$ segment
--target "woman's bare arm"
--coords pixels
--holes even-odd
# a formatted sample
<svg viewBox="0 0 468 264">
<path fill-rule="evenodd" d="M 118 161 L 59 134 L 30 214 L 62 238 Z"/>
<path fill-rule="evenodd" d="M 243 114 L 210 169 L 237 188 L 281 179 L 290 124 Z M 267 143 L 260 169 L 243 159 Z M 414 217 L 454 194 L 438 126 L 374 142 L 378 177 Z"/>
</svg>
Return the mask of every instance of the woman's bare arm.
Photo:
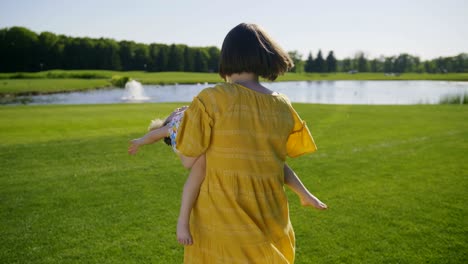
<svg viewBox="0 0 468 264">
<path fill-rule="evenodd" d="M 177 235 L 179 243 L 186 245 L 190 245 L 193 243 L 192 238 L 190 231 L 189 225 L 190 215 L 194 204 L 199 194 L 200 187 L 205 178 L 206 170 L 206 165 L 205 156 L 203 155 L 196 159 L 196 160 L 192 167 L 189 175 L 184 186 L 180 211 L 177 227 Z"/>
</svg>

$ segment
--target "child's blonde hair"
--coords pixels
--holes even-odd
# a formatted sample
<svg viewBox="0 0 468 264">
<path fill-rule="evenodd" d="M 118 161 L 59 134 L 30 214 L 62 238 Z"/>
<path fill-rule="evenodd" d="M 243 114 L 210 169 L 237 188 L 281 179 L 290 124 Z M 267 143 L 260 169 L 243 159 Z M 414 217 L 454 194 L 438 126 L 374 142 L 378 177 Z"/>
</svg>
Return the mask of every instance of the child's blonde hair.
<svg viewBox="0 0 468 264">
<path fill-rule="evenodd" d="M 150 124 L 148 128 L 148 131 L 151 131 L 159 128 L 164 126 L 166 124 L 166 120 L 160 119 L 159 118 L 157 119 L 151 120 Z"/>
<path fill-rule="evenodd" d="M 157 119 L 151 120 L 149 127 L 148 126 L 148 131 L 151 131 L 162 127 L 168 124 L 170 120 L 167 119 L 167 118 L 163 120 L 158 118 Z M 163 141 L 168 145 L 171 146 L 171 141 L 170 137 L 164 137 Z"/>
</svg>

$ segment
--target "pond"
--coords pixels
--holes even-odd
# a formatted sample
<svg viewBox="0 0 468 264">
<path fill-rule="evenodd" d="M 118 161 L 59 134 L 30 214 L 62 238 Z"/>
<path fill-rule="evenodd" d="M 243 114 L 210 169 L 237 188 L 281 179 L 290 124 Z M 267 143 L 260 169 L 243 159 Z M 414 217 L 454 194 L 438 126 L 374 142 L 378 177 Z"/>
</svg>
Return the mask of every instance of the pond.
<svg viewBox="0 0 468 264">
<path fill-rule="evenodd" d="M 283 82 L 263 83 L 269 88 L 277 92 L 287 95 L 293 102 L 327 104 L 361 104 L 384 105 L 431 104 L 438 104 L 447 97 L 463 100 L 468 93 L 468 82 L 430 81 L 296 81 L 294 82 Z M 203 84 L 145 85 L 141 86 L 138 82 L 132 81 L 125 89 L 117 88 L 102 89 L 83 92 L 62 93 L 58 94 L 23 97 L 19 97 L 17 101 L 32 104 L 107 104 L 111 103 L 164 102 L 190 102 L 194 96 L 207 87 L 213 86 L 213 84 Z"/>
</svg>

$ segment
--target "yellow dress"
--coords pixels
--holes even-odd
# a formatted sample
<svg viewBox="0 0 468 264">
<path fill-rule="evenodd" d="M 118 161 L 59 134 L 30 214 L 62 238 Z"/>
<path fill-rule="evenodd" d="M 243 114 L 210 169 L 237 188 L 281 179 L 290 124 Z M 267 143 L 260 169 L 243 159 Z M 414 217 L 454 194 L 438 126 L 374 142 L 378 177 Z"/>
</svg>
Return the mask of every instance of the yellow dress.
<svg viewBox="0 0 468 264">
<path fill-rule="evenodd" d="M 294 232 L 290 222 L 287 198 L 284 189 L 284 175 L 283 168 L 287 155 L 293 157 L 316 151 L 316 146 L 304 121 L 302 121 L 285 96 L 262 94 L 237 84 L 224 83 L 205 89 L 195 98 L 185 113 L 177 134 L 177 149 L 186 156 L 206 155 L 206 175 L 197 200 L 192 211 L 190 225 L 194 243 L 185 247 L 184 263 L 208 264 L 215 263 L 225 264 L 232 263 L 257 263 L 266 264 L 293 263 L 295 243 Z"/>
</svg>

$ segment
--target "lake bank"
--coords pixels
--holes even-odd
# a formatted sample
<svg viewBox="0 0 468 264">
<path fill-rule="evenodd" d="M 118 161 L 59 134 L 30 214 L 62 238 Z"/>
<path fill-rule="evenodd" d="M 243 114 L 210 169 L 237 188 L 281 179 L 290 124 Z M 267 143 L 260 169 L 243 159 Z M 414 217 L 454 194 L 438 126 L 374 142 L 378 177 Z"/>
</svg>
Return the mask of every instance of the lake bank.
<svg viewBox="0 0 468 264">
<path fill-rule="evenodd" d="M 172 72 L 153 72 L 131 71 L 126 72 L 99 70 L 53 70 L 34 73 L 0 73 L 0 97 L 27 95 L 48 94 L 89 90 L 104 88 L 112 86 L 110 81 L 113 76 L 126 76 L 145 84 L 163 85 L 164 84 L 180 84 L 215 83 L 223 81 L 217 73 Z M 342 73 L 330 73 L 326 74 L 316 73 L 288 73 L 278 78 L 277 82 L 290 81 L 314 81 L 337 80 L 426 80 L 449 81 L 468 81 L 468 73 L 427 74 L 425 73 L 404 73 L 400 75 L 386 75 L 383 73 L 358 73 L 354 74 Z"/>
</svg>

